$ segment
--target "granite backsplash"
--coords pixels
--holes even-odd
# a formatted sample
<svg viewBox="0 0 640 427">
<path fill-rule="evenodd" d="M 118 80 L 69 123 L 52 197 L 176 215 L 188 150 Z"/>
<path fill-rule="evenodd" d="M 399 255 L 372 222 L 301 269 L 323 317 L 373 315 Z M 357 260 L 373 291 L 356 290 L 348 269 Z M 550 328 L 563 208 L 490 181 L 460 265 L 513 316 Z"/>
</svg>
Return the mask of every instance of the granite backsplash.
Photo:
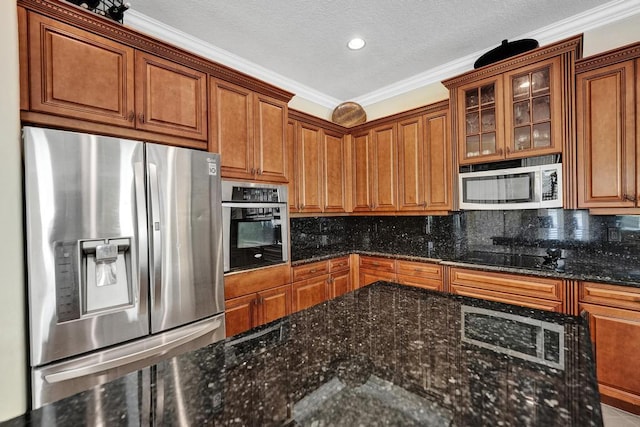
<svg viewBox="0 0 640 427">
<path fill-rule="evenodd" d="M 291 252 L 293 261 L 343 252 L 357 251 L 380 252 L 449 260 L 464 259 L 471 252 L 491 252 L 543 256 L 549 248 L 561 249 L 561 257 L 570 262 L 587 262 L 596 261 L 600 265 L 615 265 L 640 266 L 640 216 L 595 216 L 584 210 L 540 209 L 536 210 L 465 211 L 446 216 L 308 217 L 291 219 Z"/>
</svg>

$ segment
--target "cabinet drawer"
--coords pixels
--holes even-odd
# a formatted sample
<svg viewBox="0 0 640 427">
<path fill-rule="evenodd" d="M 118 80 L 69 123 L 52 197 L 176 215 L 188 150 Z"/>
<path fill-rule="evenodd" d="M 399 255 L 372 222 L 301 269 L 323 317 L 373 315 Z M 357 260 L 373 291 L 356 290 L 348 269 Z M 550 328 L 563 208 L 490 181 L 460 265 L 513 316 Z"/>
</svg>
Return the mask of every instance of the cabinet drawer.
<svg viewBox="0 0 640 427">
<path fill-rule="evenodd" d="M 292 268 L 292 281 L 295 282 L 301 280 L 329 273 L 329 261 L 321 261 L 297 266 Z"/>
<path fill-rule="evenodd" d="M 580 288 L 580 302 L 585 302 L 610 306 L 613 307 L 623 308 L 640 311 L 640 288 L 627 287 L 588 282 L 582 282 Z"/>
<path fill-rule="evenodd" d="M 551 301 L 549 300 L 511 294 L 479 288 L 455 285 L 451 285 L 451 293 L 471 297 L 510 304 L 542 310 L 558 312 L 562 312 L 563 304 L 561 301 Z"/>
<path fill-rule="evenodd" d="M 557 301 L 562 301 L 563 292 L 562 280 L 509 274 L 469 270 L 454 268 L 451 271 L 450 287 L 461 286 L 521 296 L 527 296 L 552 300 Z"/>
<path fill-rule="evenodd" d="M 379 270 L 361 269 L 359 273 L 359 282 L 358 286 L 361 287 L 369 285 L 377 281 L 381 281 L 396 282 L 396 274 L 393 272 L 383 271 Z"/>
<path fill-rule="evenodd" d="M 397 282 L 404 285 L 422 288 L 437 291 L 442 291 L 443 288 L 441 279 L 435 279 L 428 277 L 398 274 L 397 277 Z"/>
<path fill-rule="evenodd" d="M 346 257 L 342 257 L 329 260 L 329 266 L 330 272 L 334 272 L 338 271 L 347 270 L 350 268 L 350 261 L 348 256 Z"/>
<path fill-rule="evenodd" d="M 398 260 L 396 270 L 398 274 L 416 276 L 438 280 L 442 281 L 442 267 L 439 265 L 426 263 Z"/>
<path fill-rule="evenodd" d="M 380 271 L 395 272 L 395 260 L 386 258 L 382 258 L 365 256 L 360 256 L 359 268 L 371 269 Z"/>
</svg>

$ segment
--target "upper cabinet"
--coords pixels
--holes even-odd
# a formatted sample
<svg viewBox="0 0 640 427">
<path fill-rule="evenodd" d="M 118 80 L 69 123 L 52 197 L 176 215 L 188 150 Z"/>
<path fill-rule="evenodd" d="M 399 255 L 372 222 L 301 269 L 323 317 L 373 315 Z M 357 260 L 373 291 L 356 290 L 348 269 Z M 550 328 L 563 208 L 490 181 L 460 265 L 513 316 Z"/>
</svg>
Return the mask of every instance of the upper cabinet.
<svg viewBox="0 0 640 427">
<path fill-rule="evenodd" d="M 640 102 L 638 96 L 640 86 L 640 44 L 635 44 L 580 61 L 576 66 L 577 73 L 576 82 L 577 150 L 577 168 L 578 208 L 602 208 L 606 209 L 619 208 L 637 208 L 639 194 L 637 160 L 639 140 L 636 126 L 640 121 Z"/>
<path fill-rule="evenodd" d="M 231 161 L 227 169 L 223 163 L 223 176 L 229 169 L 238 177 L 286 183 L 287 157 L 284 147 L 287 104 L 293 94 L 147 36 L 93 13 L 59 0 L 18 0 L 18 9 L 21 97 L 21 118 L 23 122 L 48 126 L 205 149 L 222 145 L 234 154 L 240 151 L 240 160 L 223 155 L 223 162 Z M 228 83 L 229 93 L 220 96 L 221 103 L 230 103 L 235 109 L 226 116 L 224 112 L 206 112 L 216 101 L 208 101 L 209 95 L 216 96 L 220 78 Z M 209 125 L 216 131 L 244 139 L 222 140 L 210 136 Z M 208 90 L 209 75 L 216 86 Z M 247 146 L 237 149 L 238 140 Z M 241 130 L 233 127 L 243 120 Z M 228 94 L 235 89 L 237 98 Z M 241 177 L 237 170 L 247 170 Z"/>
<path fill-rule="evenodd" d="M 287 132 L 287 106 L 285 102 L 259 94 L 240 86 L 216 79 L 210 79 L 210 103 L 209 107 L 212 133 L 210 151 L 221 153 L 221 172 L 223 177 L 273 182 L 288 182 L 288 172 L 286 140 Z"/>
<path fill-rule="evenodd" d="M 427 113 L 398 121 L 398 211 L 445 211 L 451 209 L 451 154 L 449 134 L 448 102 L 444 101 L 429 107 Z"/>
<path fill-rule="evenodd" d="M 347 140 L 343 132 L 335 124 L 295 111 L 291 111 L 287 129 L 289 156 L 289 164 L 295 171 L 289 186 L 289 195 L 290 213 L 343 213 L 347 211 L 347 181 L 349 176 L 348 163 Z"/>
<path fill-rule="evenodd" d="M 352 156 L 354 212 L 365 211 L 396 211 L 397 207 L 397 125 L 394 121 L 380 125 L 362 133 L 353 133 L 353 152 Z"/>
<path fill-rule="evenodd" d="M 576 57 L 581 54 L 581 37 L 575 37 L 470 72 L 443 82 L 450 90 L 452 118 L 458 152 L 458 164 L 480 163 L 563 152 L 564 145 L 572 142 L 570 137 L 572 128 L 571 113 L 567 108 L 573 97 L 571 70 Z"/>
</svg>

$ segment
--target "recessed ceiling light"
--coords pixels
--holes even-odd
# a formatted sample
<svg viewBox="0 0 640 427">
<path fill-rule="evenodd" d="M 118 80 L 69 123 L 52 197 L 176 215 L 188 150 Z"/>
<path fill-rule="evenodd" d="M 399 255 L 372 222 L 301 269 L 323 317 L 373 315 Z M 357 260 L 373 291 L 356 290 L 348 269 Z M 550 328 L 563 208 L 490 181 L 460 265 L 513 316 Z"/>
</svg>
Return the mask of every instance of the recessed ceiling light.
<svg viewBox="0 0 640 427">
<path fill-rule="evenodd" d="M 354 38 L 349 41 L 347 46 L 352 50 L 357 50 L 362 49 L 365 45 L 365 41 L 361 38 Z"/>
</svg>

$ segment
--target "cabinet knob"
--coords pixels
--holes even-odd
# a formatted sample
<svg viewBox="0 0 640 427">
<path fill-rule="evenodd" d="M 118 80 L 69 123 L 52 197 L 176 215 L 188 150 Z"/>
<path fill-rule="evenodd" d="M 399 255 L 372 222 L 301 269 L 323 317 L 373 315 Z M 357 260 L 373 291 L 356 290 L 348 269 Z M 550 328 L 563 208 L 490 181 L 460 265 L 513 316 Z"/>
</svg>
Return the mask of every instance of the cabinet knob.
<svg viewBox="0 0 640 427">
<path fill-rule="evenodd" d="M 506 153 L 509 154 L 510 154 L 511 150 L 510 151 L 510 147 L 506 147 Z"/>
<path fill-rule="evenodd" d="M 628 201 L 635 202 L 637 200 L 635 196 L 631 196 L 627 194 L 625 194 L 624 197 L 624 199 Z"/>
<path fill-rule="evenodd" d="M 301 210 L 305 208 L 305 205 L 303 204 L 301 204 L 300 207 Z"/>
<path fill-rule="evenodd" d="M 130 111 L 128 116 L 128 120 L 129 122 L 133 122 L 135 119 L 135 113 L 134 111 Z"/>
<path fill-rule="evenodd" d="M 255 168 L 251 168 L 250 173 L 251 175 L 255 175 Z"/>
<path fill-rule="evenodd" d="M 503 150 L 504 149 L 500 148 L 497 150 L 497 154 L 499 155 L 503 155 Z"/>
<path fill-rule="evenodd" d="M 145 122 L 145 117 L 143 113 L 140 113 L 139 115 L 139 119 L 140 123 L 144 124 Z"/>
<path fill-rule="evenodd" d="M 261 169 L 257 169 L 257 173 L 258 175 L 262 175 L 262 170 Z"/>
</svg>

